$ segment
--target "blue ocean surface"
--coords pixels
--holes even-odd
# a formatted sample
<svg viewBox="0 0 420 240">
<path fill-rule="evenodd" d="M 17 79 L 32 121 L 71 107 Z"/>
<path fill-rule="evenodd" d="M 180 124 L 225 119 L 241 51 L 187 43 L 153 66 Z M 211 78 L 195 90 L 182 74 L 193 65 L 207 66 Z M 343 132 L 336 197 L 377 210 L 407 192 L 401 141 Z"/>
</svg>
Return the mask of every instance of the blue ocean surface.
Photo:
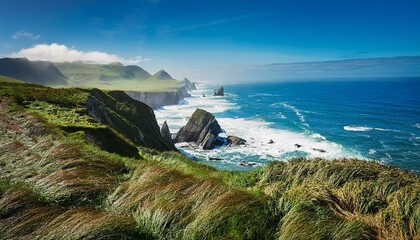
<svg viewBox="0 0 420 240">
<path fill-rule="evenodd" d="M 160 123 L 167 119 L 172 132 L 176 132 L 188 119 L 196 108 L 202 108 L 214 114 L 225 132 L 224 136 L 233 135 L 247 139 L 247 145 L 233 148 L 223 147 L 215 150 L 205 151 L 183 144 L 176 145 L 184 152 L 193 156 L 197 160 L 222 169 L 248 170 L 265 164 L 271 161 L 286 161 L 292 157 L 301 156 L 310 158 L 319 157 L 327 159 L 344 158 L 360 158 L 378 161 L 418 172 L 420 171 L 420 78 L 409 79 L 365 79 L 351 80 L 261 83 L 230 85 L 224 85 L 226 96 L 220 97 L 211 96 L 214 86 L 201 84 L 195 92 L 180 105 L 168 106 L 158 110 L 156 114 Z M 215 157 L 223 159 L 218 161 L 209 160 Z"/>
</svg>

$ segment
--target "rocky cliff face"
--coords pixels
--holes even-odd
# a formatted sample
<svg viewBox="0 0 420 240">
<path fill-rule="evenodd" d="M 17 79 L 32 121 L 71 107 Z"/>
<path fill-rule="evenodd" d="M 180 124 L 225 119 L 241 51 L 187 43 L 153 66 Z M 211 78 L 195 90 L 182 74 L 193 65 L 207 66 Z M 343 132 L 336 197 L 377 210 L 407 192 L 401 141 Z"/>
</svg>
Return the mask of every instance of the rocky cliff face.
<svg viewBox="0 0 420 240">
<path fill-rule="evenodd" d="M 174 139 L 174 142 L 194 142 L 203 149 L 210 149 L 214 148 L 216 139 L 218 135 L 221 131 L 221 128 L 214 116 L 210 113 L 206 111 L 201 109 L 197 109 L 189 120 L 186 126 L 183 127 L 179 130 Z"/>
<path fill-rule="evenodd" d="M 156 121 L 154 113 L 152 109 L 146 105 L 140 102 L 134 100 L 122 91 L 112 91 L 105 93 L 97 89 L 93 89 L 87 101 L 87 110 L 89 115 L 99 123 L 106 124 L 129 139 L 137 145 L 165 151 L 166 150 L 176 150 L 172 143 L 169 142 L 161 136 L 159 127 Z"/>
<path fill-rule="evenodd" d="M 197 89 L 196 87 L 196 83 L 191 82 L 189 79 L 185 78 L 182 81 L 185 87 L 188 91 L 196 90 Z"/>
<path fill-rule="evenodd" d="M 126 91 L 125 93 L 134 99 L 138 101 L 142 102 L 146 104 L 150 107 L 154 109 L 156 109 L 163 106 L 170 105 L 174 105 L 179 103 L 179 101 L 189 96 L 187 89 L 183 88 L 182 88 L 175 91 L 163 92 L 144 92 L 130 91 Z"/>
</svg>

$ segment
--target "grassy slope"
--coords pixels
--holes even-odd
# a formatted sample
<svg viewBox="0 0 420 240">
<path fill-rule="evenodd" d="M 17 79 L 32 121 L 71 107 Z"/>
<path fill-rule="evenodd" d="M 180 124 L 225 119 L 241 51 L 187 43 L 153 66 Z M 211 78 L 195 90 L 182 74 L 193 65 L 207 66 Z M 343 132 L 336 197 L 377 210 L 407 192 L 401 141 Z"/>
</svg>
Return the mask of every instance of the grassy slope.
<svg viewBox="0 0 420 240">
<path fill-rule="evenodd" d="M 126 90 L 147 92 L 166 91 L 172 91 L 181 87 L 182 83 L 177 80 L 165 80 L 157 79 L 150 75 L 149 73 L 137 66 L 124 66 L 118 63 L 114 63 L 105 65 L 95 64 L 65 63 L 53 63 L 64 75 L 68 77 L 68 82 L 69 86 L 73 86 L 97 88 L 105 90 Z"/>
<path fill-rule="evenodd" d="M 70 123 L 72 118 L 61 117 L 55 118 L 36 111 L 35 107 L 24 108 L 20 105 L 22 97 L 9 97 L 15 95 L 21 95 L 21 91 L 1 100 L 0 108 L 0 239 L 30 238 L 57 239 L 96 239 L 100 237 L 107 239 L 182 239 L 210 239 L 215 238 L 254 239 L 418 239 L 420 231 L 420 176 L 396 168 L 359 160 L 339 160 L 333 161 L 296 159 L 287 163 L 273 163 L 261 169 L 249 172 L 220 171 L 197 163 L 175 152 L 162 152 L 145 148 L 140 149 L 140 160 L 102 151 L 79 137 L 77 133 L 68 133 L 59 127 L 63 122 Z M 77 89 L 68 89 L 69 93 L 62 92 L 60 100 L 68 104 L 83 100 L 85 91 Z M 58 101 L 52 94 L 43 95 L 43 99 Z M 31 91 L 33 97 L 41 97 L 35 91 Z M 83 118 L 77 124 L 87 124 Z"/>
<path fill-rule="evenodd" d="M 23 83 L 24 81 L 19 80 L 5 76 L 0 75 L 0 82 L 7 83 Z"/>
</svg>

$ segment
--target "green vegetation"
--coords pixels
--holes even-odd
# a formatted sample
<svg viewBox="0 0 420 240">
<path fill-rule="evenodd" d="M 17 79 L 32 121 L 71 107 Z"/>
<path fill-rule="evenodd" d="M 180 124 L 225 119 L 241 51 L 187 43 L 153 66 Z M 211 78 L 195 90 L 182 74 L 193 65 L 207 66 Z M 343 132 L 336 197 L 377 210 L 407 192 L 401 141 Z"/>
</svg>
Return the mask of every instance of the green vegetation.
<svg viewBox="0 0 420 240">
<path fill-rule="evenodd" d="M 23 83 L 23 81 L 12 78 L 5 76 L 0 75 L 0 82 L 3 83 Z"/>
<path fill-rule="evenodd" d="M 14 100 L 18 102 L 19 104 L 25 101 L 43 101 L 71 107 L 78 106 L 84 106 L 86 102 L 89 95 L 89 90 L 76 88 L 64 89 L 44 87 L 44 86 L 34 84 L 18 83 L 2 83 L 0 89 L 0 97 L 7 96 L 12 96 Z"/>
<path fill-rule="evenodd" d="M 173 91 L 182 87 L 182 82 L 171 78 L 169 79 L 162 79 L 153 75 L 153 76 L 140 67 L 134 65 L 130 66 L 124 66 L 120 63 L 113 63 L 104 65 L 98 64 L 66 63 L 53 63 L 68 79 L 68 86 L 80 86 L 92 88 L 99 88 L 105 90 L 125 90 L 146 92 L 150 92 Z"/>
<path fill-rule="evenodd" d="M 163 152 L 150 148 L 138 146 L 138 158 L 124 157 L 121 150 L 113 151 L 85 138 L 87 133 L 99 139 L 108 138 L 115 142 L 105 144 L 124 146 L 135 146 L 135 142 L 109 125 L 97 122 L 86 114 L 86 102 L 95 98 L 116 119 L 134 124 L 136 118 L 147 114 L 147 109 L 127 100 L 122 92 L 104 92 L 97 90 L 67 89 L 51 89 L 34 85 L 10 83 L 0 85 L 0 239 L 341 239 L 420 239 L 420 180 L 417 174 L 377 163 L 351 159 L 329 161 L 320 159 L 295 159 L 286 163 L 282 162 L 272 163 L 260 169 L 247 172 L 223 171 L 195 162 L 174 151 Z M 135 123 L 139 126 L 151 120 Z M 143 134 L 155 134 L 151 131 Z"/>
<path fill-rule="evenodd" d="M 23 81 L 30 83 L 34 83 L 53 86 L 66 84 L 66 79 L 64 75 L 50 62 L 46 61 L 30 61 L 26 58 L 0 58 L 0 75 L 6 76 L 15 79 Z"/>
</svg>

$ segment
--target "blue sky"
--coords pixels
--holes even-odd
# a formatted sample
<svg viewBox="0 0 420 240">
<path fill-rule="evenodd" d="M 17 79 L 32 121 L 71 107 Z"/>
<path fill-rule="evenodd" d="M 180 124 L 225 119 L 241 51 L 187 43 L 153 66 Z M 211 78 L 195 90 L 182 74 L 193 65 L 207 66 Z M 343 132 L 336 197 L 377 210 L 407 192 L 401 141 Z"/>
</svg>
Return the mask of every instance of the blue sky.
<svg viewBox="0 0 420 240">
<path fill-rule="evenodd" d="M 38 0 L 0 1 L 0 56 L 15 56 L 23 49 L 29 49 L 39 44 L 49 45 L 55 43 L 82 53 L 96 51 L 106 53 L 129 63 L 136 63 L 153 72 L 161 68 L 170 69 L 201 68 L 222 66 L 245 65 L 375 57 L 410 56 L 420 55 L 420 0 L 391 0 L 373 1 L 365 0 L 339 1 L 335 0 L 327 1 L 301 0 L 279 1 L 215 0 L 209 1 L 183 0 L 105 1 L 94 0 L 90 1 Z"/>
</svg>

